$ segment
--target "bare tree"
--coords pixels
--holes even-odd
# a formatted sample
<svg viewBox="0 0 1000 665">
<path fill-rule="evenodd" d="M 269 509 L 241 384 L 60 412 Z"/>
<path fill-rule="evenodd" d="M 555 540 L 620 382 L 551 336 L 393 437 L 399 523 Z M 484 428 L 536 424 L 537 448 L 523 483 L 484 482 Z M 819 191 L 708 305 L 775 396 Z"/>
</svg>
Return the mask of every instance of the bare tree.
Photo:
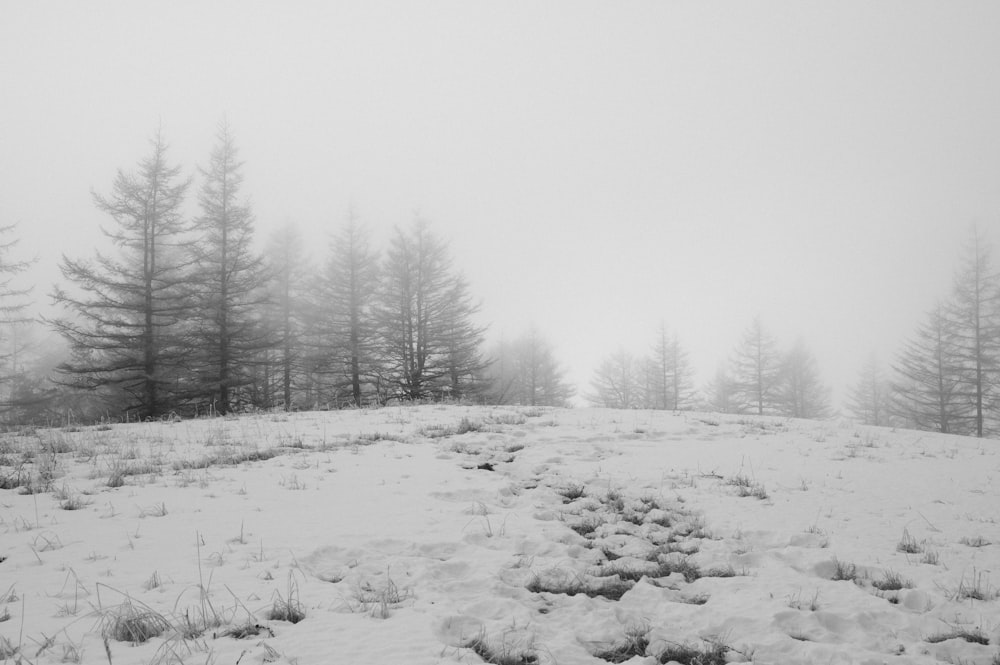
<svg viewBox="0 0 1000 665">
<path fill-rule="evenodd" d="M 140 417 L 158 416 L 174 408 L 184 387 L 180 370 L 190 348 L 179 335 L 181 322 L 191 304 L 182 287 L 186 279 L 187 255 L 185 240 L 188 229 L 180 210 L 190 181 L 179 177 L 180 169 L 167 163 L 167 144 L 159 132 L 151 139 L 151 154 L 140 162 L 137 174 L 118 172 L 110 196 L 93 195 L 97 208 L 111 216 L 116 226 L 102 230 L 118 249 L 118 258 L 98 253 L 92 261 L 62 258 L 61 269 L 64 278 L 75 286 L 75 293 L 56 286 L 52 295 L 72 316 L 50 320 L 51 326 L 69 342 L 73 357 L 59 366 L 64 382 L 81 388 L 112 390 L 124 411 L 135 409 Z"/>
</svg>

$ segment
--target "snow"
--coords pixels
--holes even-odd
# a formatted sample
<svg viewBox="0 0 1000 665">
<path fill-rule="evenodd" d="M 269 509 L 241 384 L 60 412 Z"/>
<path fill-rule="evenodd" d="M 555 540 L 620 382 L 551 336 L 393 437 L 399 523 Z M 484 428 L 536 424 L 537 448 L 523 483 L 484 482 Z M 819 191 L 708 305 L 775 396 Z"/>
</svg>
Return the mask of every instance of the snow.
<svg viewBox="0 0 1000 665">
<path fill-rule="evenodd" d="M 727 661 L 765 663 L 991 663 L 1000 651 L 1000 515 L 1000 447 L 993 441 L 828 422 L 645 411 L 427 406 L 41 430 L 9 435 L 0 443 L 0 478 L 52 470 L 52 486 L 39 494 L 0 489 L 0 619 L 0 650 L 11 662 L 156 663 L 480 663 L 482 655 L 506 653 L 511 663 L 604 663 L 596 654 L 623 646 L 627 634 L 647 636 L 649 647 L 626 663 L 654 663 L 666 647 L 723 645 Z M 138 645 L 105 637 L 128 605 L 171 624 L 165 632 Z M 199 637 L 184 640 L 177 628 L 207 615 L 220 620 Z M 305 610 L 298 623 L 267 618 L 275 604 Z M 242 639 L 221 634 L 232 626 L 257 624 L 262 632 Z M 912 588 L 878 590 L 893 572 Z M 112 469 L 142 470 L 109 488 Z M 972 643 L 959 634 L 989 638 L 989 645 Z M 66 499 L 82 504 L 76 511 L 61 508 Z M 859 579 L 834 581 L 838 569 Z M 898 551 L 905 538 L 918 553 Z"/>
</svg>

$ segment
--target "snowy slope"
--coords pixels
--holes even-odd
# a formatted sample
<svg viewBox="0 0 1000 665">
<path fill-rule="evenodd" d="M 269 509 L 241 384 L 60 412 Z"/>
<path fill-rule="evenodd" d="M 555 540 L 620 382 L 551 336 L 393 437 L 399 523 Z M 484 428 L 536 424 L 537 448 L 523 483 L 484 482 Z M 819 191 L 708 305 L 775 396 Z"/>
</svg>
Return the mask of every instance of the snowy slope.
<svg viewBox="0 0 1000 665">
<path fill-rule="evenodd" d="M 40 663 L 480 663 L 578 663 L 679 661 L 781 663 L 993 663 L 1000 651 L 1000 483 L 1000 443 L 959 437 L 780 419 L 654 412 L 424 406 L 351 412 L 307 413 L 29 432 L 0 442 L 0 479 L 7 487 L 31 482 L 37 494 L 18 487 L 0 490 L 0 627 L 0 660 Z M 268 617 L 276 608 L 281 616 L 305 614 L 297 623 Z M 226 634 L 235 628 L 257 633 L 243 638 Z"/>
</svg>

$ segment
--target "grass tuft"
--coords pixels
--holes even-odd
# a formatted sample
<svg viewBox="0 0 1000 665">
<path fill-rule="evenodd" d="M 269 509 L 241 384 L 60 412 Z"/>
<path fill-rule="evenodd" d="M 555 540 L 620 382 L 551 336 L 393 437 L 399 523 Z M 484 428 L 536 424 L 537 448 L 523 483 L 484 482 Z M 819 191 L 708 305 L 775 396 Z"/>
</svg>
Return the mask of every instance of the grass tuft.
<svg viewBox="0 0 1000 665">
<path fill-rule="evenodd" d="M 913 587 L 913 583 L 909 580 L 904 578 L 898 573 L 887 569 L 883 574 L 882 578 L 872 582 L 873 587 L 881 591 L 894 591 L 911 588 Z"/>
<path fill-rule="evenodd" d="M 668 643 L 664 649 L 656 655 L 657 662 L 663 664 L 674 662 L 684 665 L 727 665 L 726 655 L 731 649 L 721 641 L 709 640 L 702 646 L 688 644 Z"/>
<path fill-rule="evenodd" d="M 908 530 L 904 529 L 901 538 L 896 547 L 897 551 L 910 554 L 918 554 L 923 552 L 923 547 L 909 534 Z"/>
<path fill-rule="evenodd" d="M 300 622 L 307 616 L 304 608 L 301 603 L 298 585 L 291 571 L 288 576 L 287 595 L 282 597 L 280 591 L 276 591 L 272 607 L 266 616 L 270 620 L 277 620 L 286 621 L 293 624 Z"/>
<path fill-rule="evenodd" d="M 925 641 L 931 643 L 940 643 L 952 639 L 961 639 L 967 642 L 984 645 L 989 645 L 989 638 L 980 628 L 970 629 L 960 628 L 954 627 L 952 630 L 937 634 L 926 638 Z"/>
<path fill-rule="evenodd" d="M 854 563 L 845 563 L 835 558 L 833 561 L 835 567 L 832 580 L 837 581 L 846 581 L 857 582 L 860 576 L 857 567 Z"/>
<path fill-rule="evenodd" d="M 101 618 L 101 633 L 104 639 L 125 642 L 135 645 L 142 644 L 150 639 L 161 635 L 171 629 L 171 625 L 167 619 L 147 606 L 140 603 L 136 603 L 126 595 L 123 602 L 115 608 L 103 611 Z"/>
<path fill-rule="evenodd" d="M 489 637 L 484 631 L 467 642 L 462 646 L 471 650 L 485 662 L 495 665 L 536 665 L 539 661 L 538 655 L 530 639 L 514 637 L 509 633 L 505 633 L 498 639 Z"/>
<path fill-rule="evenodd" d="M 597 658 L 613 663 L 623 663 L 636 656 L 641 657 L 645 656 L 650 642 L 648 636 L 651 629 L 649 625 L 639 625 L 626 628 L 623 640 L 603 649 L 596 651 L 593 655 Z"/>
</svg>

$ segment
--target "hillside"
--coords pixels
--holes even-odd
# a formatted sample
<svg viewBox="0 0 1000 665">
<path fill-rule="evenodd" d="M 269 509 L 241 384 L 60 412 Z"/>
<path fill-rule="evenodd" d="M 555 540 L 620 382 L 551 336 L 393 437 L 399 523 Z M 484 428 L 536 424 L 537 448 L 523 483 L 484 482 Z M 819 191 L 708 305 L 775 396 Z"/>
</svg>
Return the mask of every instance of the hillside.
<svg viewBox="0 0 1000 665">
<path fill-rule="evenodd" d="M 1000 482 L 1000 445 L 995 441 L 863 427 L 851 424 L 665 412 L 423 406 L 44 430 L 6 436 L 0 448 L 0 661 L 40 663 L 463 663 L 744 662 L 767 663 L 1000 663 Z"/>
</svg>

